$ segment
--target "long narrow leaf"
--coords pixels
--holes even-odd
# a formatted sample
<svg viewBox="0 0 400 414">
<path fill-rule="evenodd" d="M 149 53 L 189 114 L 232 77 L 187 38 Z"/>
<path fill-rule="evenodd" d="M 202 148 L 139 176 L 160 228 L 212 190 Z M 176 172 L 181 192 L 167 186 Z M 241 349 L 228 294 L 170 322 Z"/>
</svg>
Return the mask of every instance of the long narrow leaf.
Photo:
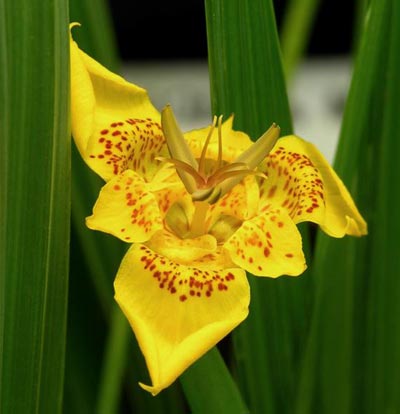
<svg viewBox="0 0 400 414">
<path fill-rule="evenodd" d="M 272 122 L 276 122 L 281 126 L 283 135 L 292 132 L 291 118 L 285 86 L 274 13 L 272 2 L 263 0 L 247 1 L 207 0 L 206 5 L 212 104 L 214 114 L 235 114 L 235 128 L 248 132 L 253 139 L 258 138 L 269 126 Z M 233 334 L 237 364 L 238 379 L 251 411 L 263 413 L 283 412 L 291 412 L 292 397 L 294 393 L 299 349 L 302 345 L 308 328 L 307 313 L 310 304 L 308 287 L 309 281 L 305 275 L 297 279 L 263 280 L 250 276 L 251 292 L 250 316 Z"/>
<path fill-rule="evenodd" d="M 388 57 L 383 100 L 382 133 L 380 141 L 374 139 L 379 168 L 377 183 L 376 208 L 370 242 L 372 256 L 370 273 L 371 281 L 367 304 L 369 308 L 367 330 L 369 334 L 366 339 L 368 344 L 364 362 L 368 361 L 366 373 L 367 380 L 363 395 L 368 395 L 365 407 L 371 407 L 370 412 L 377 414 L 381 412 L 394 412 L 400 408 L 400 396 L 398 390 L 400 379 L 400 331 L 399 326 L 400 304 L 400 257 L 398 253 L 398 236 L 400 232 L 400 220 L 398 213 L 400 206 L 400 191 L 397 159 L 400 154 L 400 121 L 398 110 L 400 103 L 400 54 L 400 5 L 398 1 L 391 1 L 391 15 L 388 19 L 390 30 L 386 40 Z M 372 167 L 371 176 L 376 168 Z"/>
<path fill-rule="evenodd" d="M 392 0 L 373 0 L 366 16 L 365 29 L 360 38 L 360 45 L 345 111 L 335 167 L 354 196 L 369 225 L 369 235 L 364 240 L 348 239 L 338 241 L 319 234 L 313 269 L 317 286 L 315 311 L 298 393 L 297 413 L 305 414 L 313 411 L 326 413 L 385 412 L 384 405 L 376 411 L 371 411 L 372 406 L 367 402 L 371 395 L 377 396 L 371 384 L 375 384 L 369 366 L 377 349 L 371 340 L 376 337 L 367 321 L 367 316 L 379 311 L 384 313 L 386 308 L 382 299 L 377 310 L 376 294 L 371 288 L 375 284 L 381 285 L 380 270 L 373 271 L 372 263 L 384 263 L 385 259 L 381 255 L 377 261 L 374 250 L 377 242 L 384 250 L 389 240 L 379 233 L 380 226 L 376 213 L 380 196 L 379 179 L 386 167 L 376 155 L 382 152 L 382 148 L 392 148 L 382 141 L 382 127 L 390 128 L 394 125 L 385 125 L 385 112 L 388 107 L 385 96 L 392 90 L 388 82 L 388 51 L 387 47 Z M 392 280 L 393 274 L 388 272 L 388 283 Z M 380 346 L 379 351 L 383 352 L 387 349 Z M 397 52 L 393 51 L 393 60 Z M 388 203 L 385 208 L 392 208 Z M 370 321 L 375 322 L 375 315 Z"/>
<path fill-rule="evenodd" d="M 185 372 L 181 377 L 183 388 L 187 397 L 193 414 L 200 414 L 204 413 L 213 414 L 220 414 L 224 413 L 235 414 L 245 414 L 250 412 L 245 406 L 234 382 L 227 372 L 227 369 L 217 348 L 213 348 Z"/>
<path fill-rule="evenodd" d="M 305 51 L 315 19 L 319 4 L 319 0 L 290 0 L 287 4 L 285 11 L 281 34 L 281 41 L 285 71 L 287 78 L 290 79 Z"/>
<path fill-rule="evenodd" d="M 61 412 L 66 334 L 67 286 L 69 248 L 70 179 L 69 92 L 68 37 L 68 9 L 66 1 L 34 0 L 29 2 L 0 0 L 0 137 L 1 191 L 0 306 L 0 412 L 8 414 L 28 413 L 53 414 Z"/>
</svg>

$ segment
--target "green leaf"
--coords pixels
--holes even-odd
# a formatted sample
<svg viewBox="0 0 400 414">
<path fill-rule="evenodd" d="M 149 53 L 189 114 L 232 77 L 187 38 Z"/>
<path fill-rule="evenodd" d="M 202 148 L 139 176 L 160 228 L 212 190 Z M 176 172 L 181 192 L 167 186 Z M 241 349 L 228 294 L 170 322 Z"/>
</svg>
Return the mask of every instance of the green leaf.
<svg viewBox="0 0 400 414">
<path fill-rule="evenodd" d="M 111 412 L 115 412 L 121 397 L 121 386 L 125 375 L 128 351 L 130 342 L 129 339 L 132 334 L 128 323 L 118 306 L 115 303 L 112 309 L 112 314 L 110 322 L 110 329 L 107 343 L 105 348 L 104 361 L 100 379 L 101 379 L 98 396 L 97 407 L 96 413 L 100 414 L 107 414 Z"/>
<path fill-rule="evenodd" d="M 249 413 L 241 398 L 236 385 L 232 378 L 230 377 L 224 362 L 217 348 L 213 348 L 199 360 L 194 363 L 180 378 L 185 394 L 188 399 L 192 414 L 200 414 L 204 413 L 211 414 L 221 414 L 225 413 L 234 414 L 244 414 Z"/>
<path fill-rule="evenodd" d="M 0 0 L 0 94 L 1 98 L 0 115 L 1 221 L 0 264 L 0 411 L 4 413 L 22 414 L 31 413 L 50 414 L 61 413 L 66 325 L 69 242 L 70 190 L 69 82 L 68 43 L 68 7 L 66 1 L 34 0 L 29 2 Z"/>
<path fill-rule="evenodd" d="M 354 239 L 334 240 L 322 235 L 318 236 L 313 268 L 317 286 L 315 308 L 307 350 L 304 357 L 302 375 L 298 392 L 297 413 L 321 412 L 350 414 L 356 412 L 370 413 L 395 412 L 400 403 L 394 384 L 399 380 L 398 371 L 395 367 L 399 357 L 398 353 L 400 336 L 395 326 L 399 309 L 398 300 L 400 289 L 397 275 L 400 263 L 395 252 L 396 232 L 400 224 L 395 212 L 400 198 L 395 178 L 397 159 L 399 153 L 398 116 L 400 78 L 398 68 L 399 27 L 400 19 L 398 2 L 390 0 L 372 0 L 365 21 L 344 116 L 336 163 L 336 169 L 353 195 L 369 226 L 369 235 L 361 240 Z"/>
<path fill-rule="evenodd" d="M 400 121 L 398 109 L 400 104 L 400 54 L 400 5 L 398 1 L 392 0 L 387 7 L 390 13 L 387 19 L 389 33 L 381 45 L 387 54 L 386 70 L 381 78 L 385 82 L 384 90 L 380 92 L 382 99 L 379 109 L 383 110 L 380 140 L 376 135 L 373 140 L 376 157 L 379 170 L 377 180 L 377 193 L 374 198 L 376 208 L 371 212 L 370 233 L 367 257 L 371 257 L 370 278 L 368 297 L 367 341 L 369 345 L 366 350 L 364 361 L 359 361 L 367 367 L 366 374 L 367 382 L 362 394 L 367 396 L 365 407 L 372 407 L 371 412 L 377 413 L 386 412 L 394 412 L 400 408 L 400 397 L 398 391 L 400 376 L 398 368 L 400 361 L 400 331 L 398 322 L 400 313 L 400 280 L 399 276 L 400 262 L 398 251 L 398 235 L 400 231 L 400 218 L 398 214 L 400 203 L 400 189 L 398 181 L 398 157 L 400 153 Z M 369 178 L 376 174 L 374 162 L 372 162 Z"/>
<path fill-rule="evenodd" d="M 287 4 L 282 25 L 281 34 L 281 44 L 283 55 L 283 59 L 286 76 L 289 80 L 291 78 L 301 58 L 304 54 L 309 40 L 317 12 L 320 0 L 290 0 Z"/>
<path fill-rule="evenodd" d="M 282 135 L 292 133 L 291 117 L 284 80 L 274 13 L 271 1 L 257 0 L 247 1 L 207 0 L 206 4 L 209 63 L 211 85 L 212 107 L 215 114 L 235 114 L 235 127 L 248 133 L 254 139 L 258 138 L 274 121 L 282 127 Z M 299 278 L 282 278 L 278 280 L 270 280 L 266 278 L 256 278 L 249 275 L 251 290 L 250 316 L 233 332 L 238 380 L 251 412 L 270 413 L 291 413 L 296 382 L 297 362 L 299 358 L 299 350 L 304 343 L 308 327 L 308 314 L 311 303 L 309 285 L 311 281 L 305 274 Z M 303 232 L 303 242 L 307 246 L 307 232 Z"/>
<path fill-rule="evenodd" d="M 235 125 L 256 139 L 274 122 L 281 126 L 282 135 L 292 132 L 291 118 L 280 57 L 280 52 L 273 8 L 271 0 L 243 0 L 206 0 L 207 31 L 212 107 L 214 113 L 228 116 L 235 113 Z"/>
</svg>

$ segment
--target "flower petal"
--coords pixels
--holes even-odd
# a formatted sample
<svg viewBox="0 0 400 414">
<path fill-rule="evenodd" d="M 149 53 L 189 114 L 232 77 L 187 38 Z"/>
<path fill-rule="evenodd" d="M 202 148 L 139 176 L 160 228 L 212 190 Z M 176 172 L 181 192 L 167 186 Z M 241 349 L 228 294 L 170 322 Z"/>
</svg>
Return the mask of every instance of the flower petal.
<svg viewBox="0 0 400 414">
<path fill-rule="evenodd" d="M 194 262 L 201 261 L 204 257 L 208 260 L 216 254 L 217 248 L 217 244 L 216 240 L 212 235 L 206 234 L 195 238 L 187 239 L 182 239 L 165 229 L 155 233 L 153 237 L 145 244 L 150 248 L 162 256 L 168 257 L 172 261 L 190 265 Z M 220 260 L 221 256 L 217 255 Z"/>
<path fill-rule="evenodd" d="M 133 171 L 127 169 L 125 172 L 109 181 L 102 189 L 93 210 L 93 215 L 87 218 L 86 223 L 89 228 L 109 233 L 127 242 L 143 242 L 149 240 L 152 235 L 158 230 L 162 228 L 162 220 L 159 208 L 156 199 L 153 194 L 149 189 L 149 185 L 137 174 Z"/>
<path fill-rule="evenodd" d="M 230 215 L 235 217 L 242 221 L 250 218 L 256 215 L 258 209 L 259 189 L 254 176 L 246 176 L 240 183 L 235 186 L 226 194 L 214 204 L 210 206 L 210 214 L 212 217 L 211 222 L 216 221 L 221 214 L 226 215 Z"/>
<path fill-rule="evenodd" d="M 152 176 L 157 166 L 153 158 L 159 154 L 165 143 L 160 124 L 160 115 L 149 100 L 147 91 L 126 81 L 121 77 L 109 71 L 78 48 L 71 36 L 70 46 L 71 64 L 71 105 L 72 135 L 83 158 L 93 170 L 106 180 L 128 168 L 133 169 L 144 176 Z M 167 155 L 166 148 L 163 153 Z"/>
<path fill-rule="evenodd" d="M 300 234 L 296 226 L 284 209 L 270 209 L 262 214 L 244 222 L 243 224 L 223 246 L 229 253 L 233 262 L 240 267 L 253 274 L 259 276 L 277 277 L 281 275 L 290 275 L 295 276 L 301 274 L 306 268 L 305 260 L 302 248 L 302 242 Z"/>
<path fill-rule="evenodd" d="M 187 192 L 182 182 L 176 172 L 174 168 L 169 165 L 163 165 L 157 172 L 149 184 L 149 189 L 153 192 L 159 206 L 162 217 L 164 218 L 173 204 L 180 199 L 190 197 Z"/>
<path fill-rule="evenodd" d="M 145 358 L 153 386 L 140 385 L 155 395 L 168 386 L 186 369 L 232 330 L 247 316 L 250 295 L 248 283 L 244 271 L 236 268 L 223 268 L 220 258 L 208 259 L 203 262 L 195 262 L 191 265 L 179 263 L 157 253 L 144 245 L 134 245 L 129 249 L 122 262 L 115 283 L 115 297 L 134 331 Z M 187 241 L 186 252 L 191 252 L 191 243 Z"/>
<path fill-rule="evenodd" d="M 345 186 L 328 163 L 314 145 L 294 136 L 288 136 L 279 140 L 259 169 L 267 175 L 268 179 L 260 182 L 260 210 L 269 209 L 271 205 L 285 208 L 296 224 L 305 221 L 311 221 L 319 224 L 326 233 L 334 237 L 342 237 L 346 234 L 360 236 L 366 233 L 366 224 L 359 212 Z"/>
</svg>

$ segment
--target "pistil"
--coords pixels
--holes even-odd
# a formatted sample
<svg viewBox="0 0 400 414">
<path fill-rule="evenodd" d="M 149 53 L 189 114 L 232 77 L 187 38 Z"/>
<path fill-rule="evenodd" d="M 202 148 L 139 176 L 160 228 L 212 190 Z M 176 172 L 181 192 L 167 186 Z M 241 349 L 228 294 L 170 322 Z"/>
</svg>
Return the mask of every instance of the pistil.
<svg viewBox="0 0 400 414">
<path fill-rule="evenodd" d="M 210 205 L 207 201 L 195 201 L 194 203 L 195 209 L 190 227 L 190 234 L 192 238 L 198 237 L 202 235 L 206 234 L 207 230 L 206 221 L 207 212 Z"/>
<path fill-rule="evenodd" d="M 162 112 L 162 126 L 171 157 L 164 160 L 173 164 L 185 187 L 194 202 L 206 202 L 210 204 L 215 203 L 248 175 L 260 175 L 265 178 L 265 176 L 257 171 L 257 167 L 274 146 L 281 130 L 275 123 L 253 144 L 231 163 L 224 165 L 222 153 L 222 116 L 214 118 L 198 161 L 194 157 L 183 135 L 178 126 L 171 107 L 167 105 Z M 207 149 L 217 125 L 218 137 L 218 154 L 217 159 L 211 171 L 206 171 Z"/>
</svg>

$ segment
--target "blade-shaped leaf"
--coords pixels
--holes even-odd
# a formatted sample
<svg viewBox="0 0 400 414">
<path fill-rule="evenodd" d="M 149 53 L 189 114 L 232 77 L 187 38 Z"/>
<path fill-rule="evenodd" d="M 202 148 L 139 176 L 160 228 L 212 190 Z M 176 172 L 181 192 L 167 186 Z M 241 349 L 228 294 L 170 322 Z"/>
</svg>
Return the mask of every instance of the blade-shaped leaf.
<svg viewBox="0 0 400 414">
<path fill-rule="evenodd" d="M 247 1 L 207 0 L 206 5 L 212 104 L 214 114 L 235 114 L 235 127 L 250 134 L 253 139 L 259 137 L 275 121 L 280 127 L 284 135 L 292 132 L 291 118 L 284 79 L 274 13 L 271 1 L 257 0 Z M 237 328 L 233 334 L 237 364 L 238 380 L 245 395 L 250 411 L 266 413 L 279 412 L 290 412 L 294 390 L 299 347 L 303 343 L 307 328 L 307 313 L 310 303 L 308 285 L 310 281 L 305 274 L 299 279 L 261 280 L 249 275 L 252 294 L 249 318 Z"/>
<path fill-rule="evenodd" d="M 399 261 L 393 250 L 396 242 L 395 231 L 399 224 L 394 213 L 399 197 L 395 181 L 398 150 L 397 115 L 400 77 L 398 72 L 399 22 L 399 9 L 395 0 L 372 0 L 366 16 L 364 30 L 360 35 L 360 45 L 345 111 L 336 163 L 336 168 L 356 200 L 369 225 L 369 234 L 364 240 L 350 239 L 339 241 L 322 236 L 318 237 L 313 269 L 317 285 L 315 309 L 307 351 L 305 355 L 298 395 L 297 413 L 307 414 L 311 411 L 327 413 L 351 413 L 358 412 L 373 413 L 390 412 L 399 403 L 393 384 L 399 379 L 395 364 L 399 357 L 399 330 L 394 329 L 400 289 L 398 282 Z"/>
<path fill-rule="evenodd" d="M 34 0 L 29 2 L 0 0 L 0 94 L 2 103 L 0 107 L 1 222 L 0 257 L 0 411 L 4 413 L 28 413 L 53 414 L 61 412 L 66 334 L 67 291 L 69 246 L 70 185 L 69 86 L 68 41 L 68 7 L 66 1 Z"/>
</svg>

